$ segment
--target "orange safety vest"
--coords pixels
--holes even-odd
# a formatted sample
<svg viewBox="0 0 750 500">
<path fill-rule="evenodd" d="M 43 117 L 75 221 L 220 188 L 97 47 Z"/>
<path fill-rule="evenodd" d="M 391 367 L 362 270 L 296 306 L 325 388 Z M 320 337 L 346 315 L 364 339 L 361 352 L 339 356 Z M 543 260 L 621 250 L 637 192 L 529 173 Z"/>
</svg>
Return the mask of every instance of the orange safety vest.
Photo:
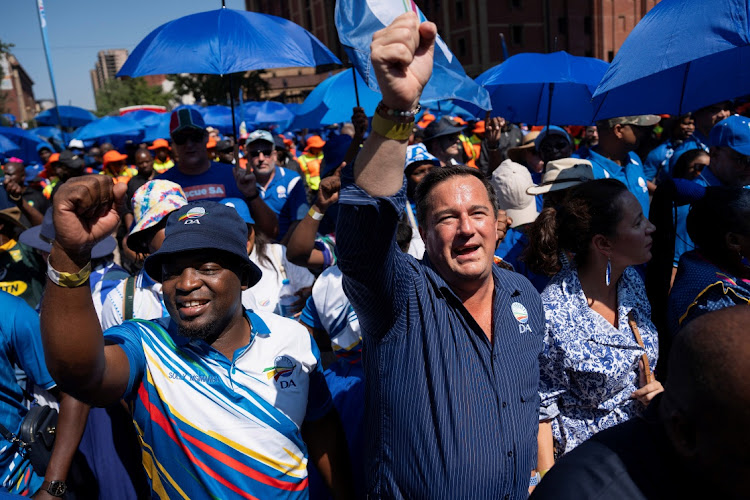
<svg viewBox="0 0 750 500">
<path fill-rule="evenodd" d="M 469 138 L 467 138 L 464 134 L 460 134 L 459 138 L 463 146 L 464 151 L 468 159 L 465 163 L 466 165 L 474 168 L 478 168 L 475 162 L 479 156 L 477 152 L 475 151 L 474 146 Z"/>
<path fill-rule="evenodd" d="M 297 160 L 299 162 L 301 170 L 305 176 L 305 180 L 311 190 L 316 191 L 318 190 L 320 182 L 320 177 L 321 163 L 324 156 L 322 152 L 315 156 L 306 153 L 298 157 Z"/>
</svg>

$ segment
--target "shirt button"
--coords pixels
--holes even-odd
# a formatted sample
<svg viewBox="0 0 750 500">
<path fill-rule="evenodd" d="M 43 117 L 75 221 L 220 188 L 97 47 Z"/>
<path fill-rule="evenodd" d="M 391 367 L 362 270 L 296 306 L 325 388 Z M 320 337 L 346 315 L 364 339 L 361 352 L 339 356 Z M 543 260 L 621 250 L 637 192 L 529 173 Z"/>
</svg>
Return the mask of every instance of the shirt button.
<svg viewBox="0 0 750 500">
<path fill-rule="evenodd" d="M 504 497 L 504 500 L 508 500 L 510 497 L 509 493 L 508 495 L 507 493 Z"/>
<path fill-rule="evenodd" d="M 507 454 L 508 457 L 512 457 L 513 455 L 513 451 L 508 451 Z"/>
<path fill-rule="evenodd" d="M 502 408 L 506 408 L 507 407 L 507 403 L 506 402 L 502 402 Z"/>
</svg>

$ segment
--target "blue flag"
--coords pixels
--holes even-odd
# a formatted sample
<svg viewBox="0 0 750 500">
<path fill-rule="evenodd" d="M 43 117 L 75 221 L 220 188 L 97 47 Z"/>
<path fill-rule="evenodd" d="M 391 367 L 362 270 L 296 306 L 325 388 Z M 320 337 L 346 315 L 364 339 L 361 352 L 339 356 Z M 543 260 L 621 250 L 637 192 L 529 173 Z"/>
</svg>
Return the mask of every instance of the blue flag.
<svg viewBox="0 0 750 500">
<path fill-rule="evenodd" d="M 370 46 L 374 32 L 386 27 L 398 16 L 409 11 L 414 11 L 422 22 L 427 20 L 413 0 L 337 0 L 335 12 L 335 22 L 340 41 L 344 47 L 351 62 L 370 88 L 376 92 L 380 92 L 370 58 Z M 484 110 L 490 110 L 491 106 L 488 92 L 468 77 L 459 61 L 448 48 L 444 41 L 438 36 L 436 40 L 434 56 L 433 73 L 422 94 L 421 101 L 427 103 L 447 99 L 456 99 L 473 105 Z"/>
</svg>

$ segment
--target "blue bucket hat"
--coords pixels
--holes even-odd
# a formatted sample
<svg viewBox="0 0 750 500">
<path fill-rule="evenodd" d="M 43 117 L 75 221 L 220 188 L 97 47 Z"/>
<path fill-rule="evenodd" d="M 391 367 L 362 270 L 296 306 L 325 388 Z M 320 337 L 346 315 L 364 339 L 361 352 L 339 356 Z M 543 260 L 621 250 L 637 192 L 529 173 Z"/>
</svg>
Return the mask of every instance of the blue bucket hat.
<svg viewBox="0 0 750 500">
<path fill-rule="evenodd" d="M 235 208 L 214 201 L 194 201 L 176 210 L 169 215 L 165 231 L 165 238 L 160 249 L 145 260 L 144 267 L 149 276 L 158 281 L 162 281 L 162 264 L 165 259 L 179 253 L 209 249 L 221 251 L 237 257 L 241 263 L 249 269 L 249 278 L 243 285 L 251 287 L 261 279 L 261 270 L 249 260 L 247 252 L 247 240 L 248 232 L 246 223 L 240 216 Z"/>
<path fill-rule="evenodd" d="M 728 147 L 741 154 L 746 156 L 750 156 L 750 118 L 735 114 L 716 124 L 711 130 L 709 139 L 711 146 L 722 147 Z"/>
<path fill-rule="evenodd" d="M 412 163 L 413 164 L 419 162 L 430 162 L 434 165 L 440 167 L 440 161 L 434 156 L 429 153 L 423 143 L 417 143 L 407 147 L 406 157 L 404 166 L 405 174 Z"/>
</svg>

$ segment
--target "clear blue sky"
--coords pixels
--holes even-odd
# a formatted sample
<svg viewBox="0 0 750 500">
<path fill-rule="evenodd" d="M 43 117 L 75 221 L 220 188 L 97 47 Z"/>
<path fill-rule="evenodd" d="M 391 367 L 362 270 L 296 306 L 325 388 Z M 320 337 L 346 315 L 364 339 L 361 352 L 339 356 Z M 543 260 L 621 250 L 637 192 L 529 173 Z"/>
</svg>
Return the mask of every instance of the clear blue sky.
<svg viewBox="0 0 750 500">
<path fill-rule="evenodd" d="M 48 37 L 59 104 L 70 104 L 93 110 L 95 106 L 89 71 L 94 68 L 98 50 L 124 48 L 130 51 L 151 31 L 165 22 L 193 13 L 221 8 L 221 0 L 44 0 Z M 52 98 L 52 94 L 40 31 L 36 5 L 36 0 L 2 0 L 2 21 L 0 25 L 0 41 L 16 45 L 11 50 L 34 82 L 33 90 L 36 99 Z M 226 7 L 244 10 L 244 0 L 226 0 Z"/>
</svg>

